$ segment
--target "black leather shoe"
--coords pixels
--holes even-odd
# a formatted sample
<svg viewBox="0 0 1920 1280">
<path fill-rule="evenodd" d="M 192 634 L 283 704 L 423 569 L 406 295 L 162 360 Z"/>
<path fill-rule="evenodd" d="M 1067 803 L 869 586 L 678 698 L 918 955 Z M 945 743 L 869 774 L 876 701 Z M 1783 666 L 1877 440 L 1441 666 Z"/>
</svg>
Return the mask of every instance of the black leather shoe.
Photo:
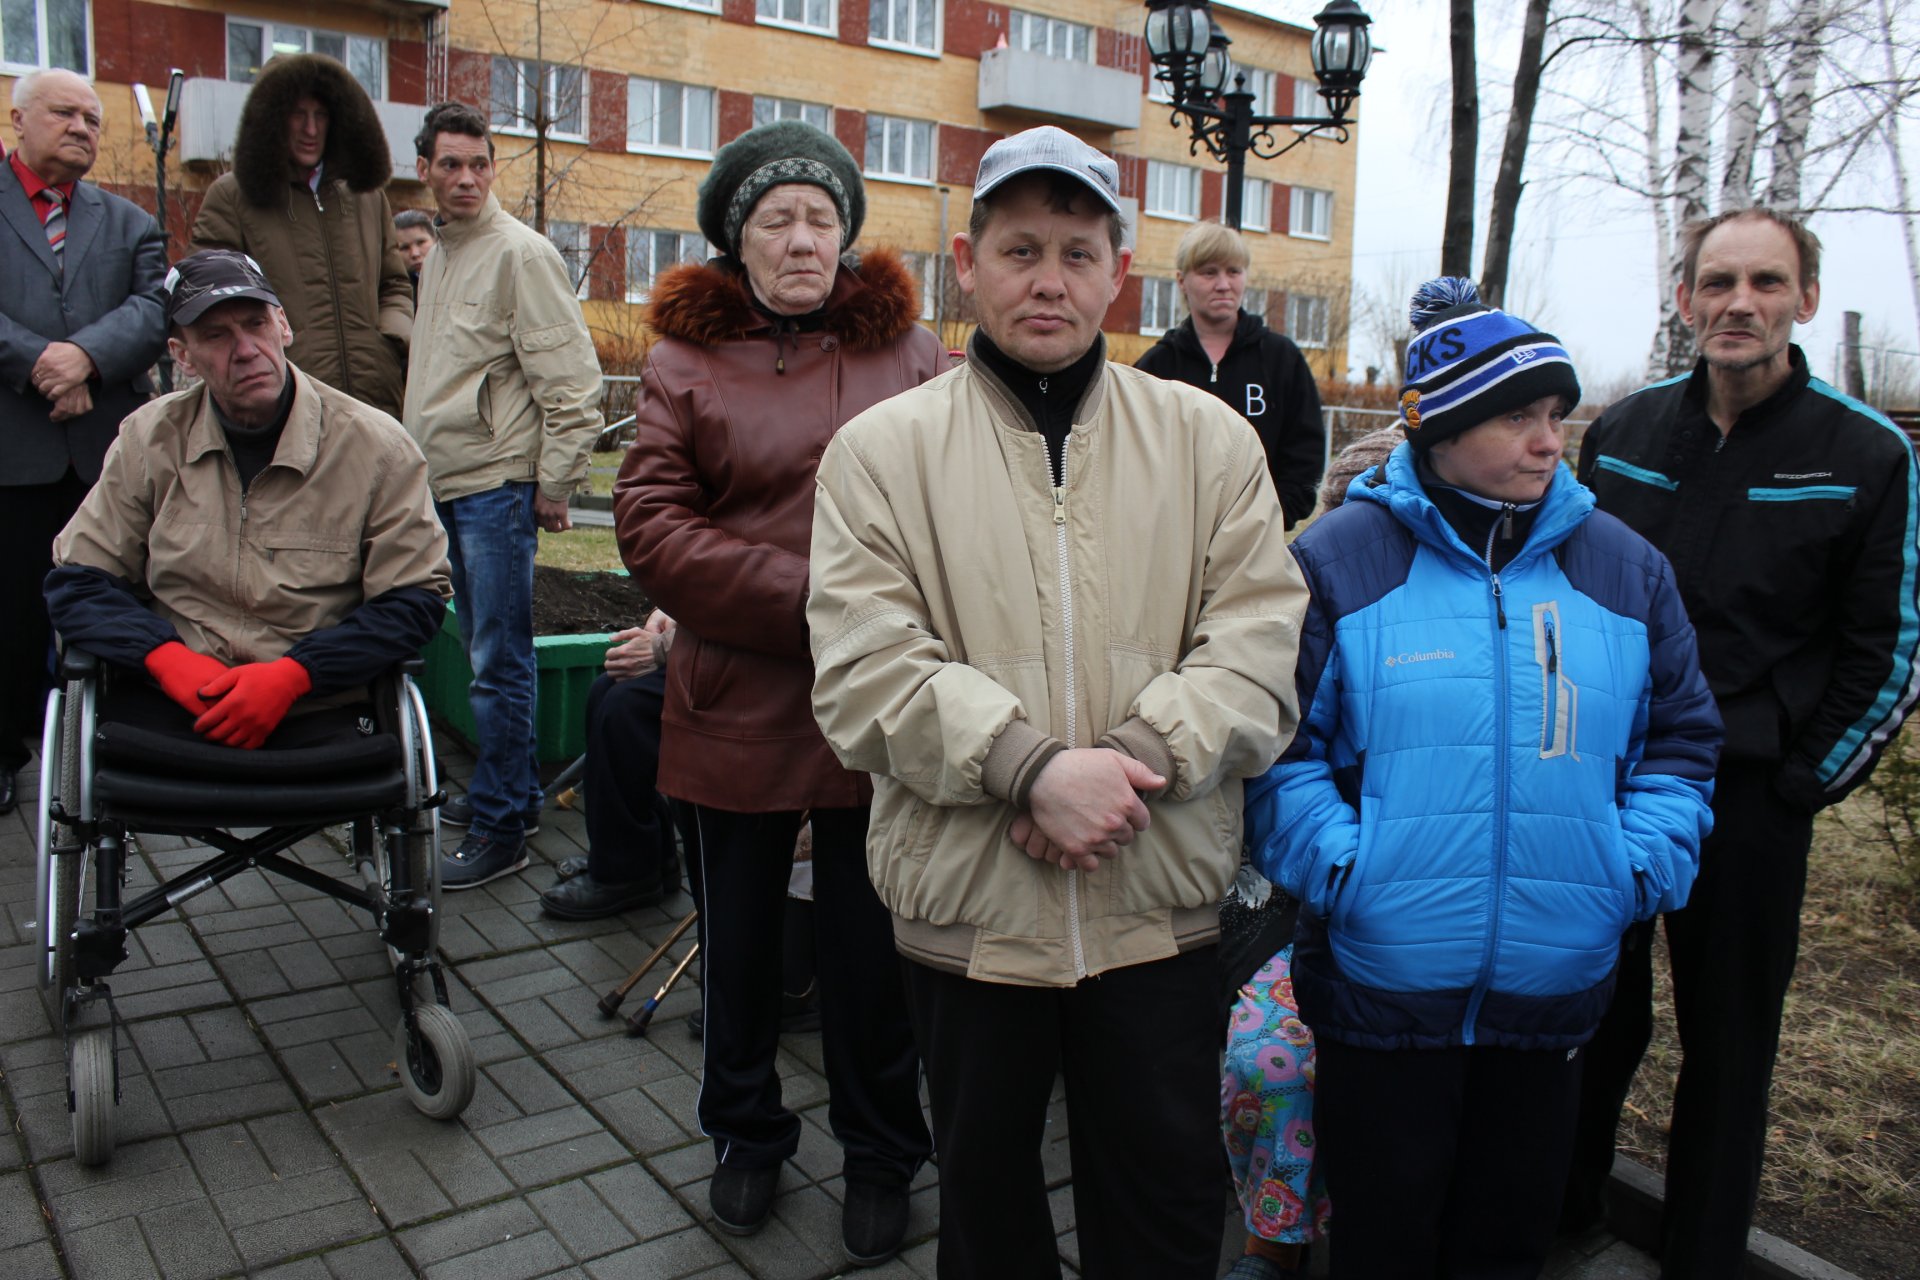
<svg viewBox="0 0 1920 1280">
<path fill-rule="evenodd" d="M 846 1184 L 843 1211 L 843 1246 L 850 1264 L 861 1267 L 878 1265 L 896 1256 L 905 1234 L 908 1218 L 908 1192 L 906 1186 L 885 1186 L 848 1180 Z"/>
<path fill-rule="evenodd" d="M 15 770 L 9 768 L 0 770 L 0 816 L 14 811 L 17 805 Z"/>
<path fill-rule="evenodd" d="M 710 1203 L 715 1225 L 728 1234 L 742 1236 L 754 1234 L 762 1228 L 771 1214 L 779 1173 L 779 1165 L 750 1169 L 733 1167 L 723 1163 L 716 1166 L 709 1188 Z"/>
<path fill-rule="evenodd" d="M 562 880 L 540 896 L 543 913 L 560 919 L 577 921 L 600 919 L 661 901 L 677 887 L 675 883 L 655 884 L 609 883 L 597 880 L 585 872 Z"/>
</svg>

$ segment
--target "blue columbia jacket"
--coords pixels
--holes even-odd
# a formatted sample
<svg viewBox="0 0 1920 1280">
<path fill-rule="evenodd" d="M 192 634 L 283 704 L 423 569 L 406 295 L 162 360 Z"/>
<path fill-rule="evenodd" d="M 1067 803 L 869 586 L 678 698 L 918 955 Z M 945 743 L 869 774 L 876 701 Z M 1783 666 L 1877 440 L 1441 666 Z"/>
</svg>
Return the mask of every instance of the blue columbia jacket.
<svg viewBox="0 0 1920 1280">
<path fill-rule="evenodd" d="M 1315 523 L 1292 547 L 1312 590 L 1296 671 L 1303 723 L 1281 760 L 1247 792 L 1247 834 L 1258 868 L 1303 902 L 1293 973 L 1304 1017 L 1317 1034 L 1362 1047 L 1399 1049 L 1479 1044 L 1556 1049 L 1586 1042 L 1609 1004 L 1619 939 L 1630 922 L 1685 905 L 1706 833 L 1721 726 L 1667 559 L 1616 519 L 1595 511 L 1593 495 L 1561 466 L 1518 553 L 1496 575 L 1431 504 L 1407 446 L 1353 482 L 1345 505 Z"/>
</svg>

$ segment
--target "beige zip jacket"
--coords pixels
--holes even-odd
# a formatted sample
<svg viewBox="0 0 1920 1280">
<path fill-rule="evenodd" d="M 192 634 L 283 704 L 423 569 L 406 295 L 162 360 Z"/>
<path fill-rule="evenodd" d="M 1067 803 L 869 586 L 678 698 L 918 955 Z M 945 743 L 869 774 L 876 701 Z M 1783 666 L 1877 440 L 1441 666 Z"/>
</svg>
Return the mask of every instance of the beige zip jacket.
<svg viewBox="0 0 1920 1280">
<path fill-rule="evenodd" d="M 565 500 L 584 475 L 603 422 L 599 409 L 602 373 L 564 262 L 552 243 L 508 214 L 491 194 L 475 218 L 445 223 L 421 273 L 403 420 L 427 457 L 434 499 L 446 502 L 516 482 L 537 481 L 543 497 Z"/>
<path fill-rule="evenodd" d="M 391 418 L 289 366 L 296 393 L 272 463 L 244 495 L 204 384 L 151 402 L 128 417 L 107 455 L 101 479 L 53 545 L 54 565 L 90 565 L 133 583 L 188 647 L 230 664 L 275 661 L 311 632 L 339 623 L 363 603 L 397 588 L 418 587 L 448 599 L 447 537 L 432 512 L 418 450 Z"/>
<path fill-rule="evenodd" d="M 1244 419 L 1204 392 L 1109 362 L 1086 391 L 1066 447 L 1065 486 L 1053 489 L 1044 439 L 1017 400 L 976 360 L 865 412 L 836 435 L 818 470 L 809 606 L 816 718 L 845 765 L 877 775 L 868 851 L 871 878 L 895 917 L 896 945 L 910 959 L 989 981 L 1062 987 L 1110 969 L 1164 958 L 1217 938 L 1217 905 L 1239 861 L 1243 780 L 1270 767 L 1298 723 L 1293 673 L 1307 590 L 1284 541 L 1283 519 L 1257 437 Z M 1054 745 L 1115 747 L 1144 760 L 1170 781 L 1149 803 L 1151 826 L 1094 873 L 1064 872 L 1011 844 L 1006 830 Z"/>
</svg>

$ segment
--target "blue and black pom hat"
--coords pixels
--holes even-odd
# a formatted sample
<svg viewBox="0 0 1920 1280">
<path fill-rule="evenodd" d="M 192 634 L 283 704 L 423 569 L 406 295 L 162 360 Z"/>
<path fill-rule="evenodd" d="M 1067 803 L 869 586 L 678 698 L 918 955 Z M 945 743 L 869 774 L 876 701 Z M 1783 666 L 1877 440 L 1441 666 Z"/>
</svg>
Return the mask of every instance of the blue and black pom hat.
<svg viewBox="0 0 1920 1280">
<path fill-rule="evenodd" d="M 1569 407 L 1579 402 L 1581 392 L 1571 358 L 1557 338 L 1512 315 L 1481 303 L 1472 282 L 1459 278 L 1445 277 L 1423 284 L 1414 296 L 1410 317 L 1417 332 L 1406 353 L 1406 374 L 1399 406 L 1408 440 L 1418 451 L 1547 396 L 1562 396 Z"/>
</svg>

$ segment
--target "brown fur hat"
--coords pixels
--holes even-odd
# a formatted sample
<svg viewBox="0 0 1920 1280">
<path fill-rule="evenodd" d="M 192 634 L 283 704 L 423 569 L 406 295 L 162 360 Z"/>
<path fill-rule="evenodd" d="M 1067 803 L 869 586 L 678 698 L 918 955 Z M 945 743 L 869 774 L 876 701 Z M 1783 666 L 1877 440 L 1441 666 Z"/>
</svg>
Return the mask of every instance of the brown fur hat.
<svg viewBox="0 0 1920 1280">
<path fill-rule="evenodd" d="M 234 176 L 245 198 L 258 208 L 284 203 L 287 184 L 292 173 L 287 134 L 288 119 L 301 97 L 312 96 L 327 108 L 329 124 L 323 162 L 328 177 L 340 177 L 354 193 L 382 190 L 392 177 L 392 160 L 384 130 L 367 92 L 341 63 L 321 54 L 275 56 L 260 72 L 243 106 L 234 146 Z"/>
</svg>

